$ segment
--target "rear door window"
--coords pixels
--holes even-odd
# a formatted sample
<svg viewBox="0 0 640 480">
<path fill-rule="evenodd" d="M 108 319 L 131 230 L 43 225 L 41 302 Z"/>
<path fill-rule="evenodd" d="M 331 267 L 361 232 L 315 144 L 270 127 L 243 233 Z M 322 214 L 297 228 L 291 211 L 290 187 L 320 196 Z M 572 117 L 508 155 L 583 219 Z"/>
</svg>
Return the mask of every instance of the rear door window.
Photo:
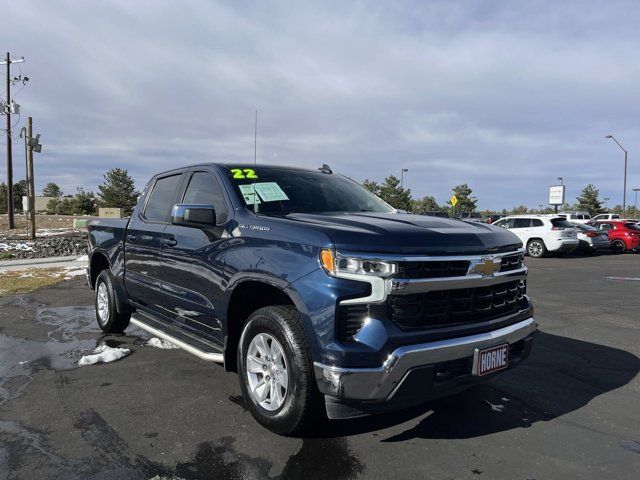
<svg viewBox="0 0 640 480">
<path fill-rule="evenodd" d="M 640 230 L 640 226 L 638 226 L 638 224 L 630 222 L 629 223 L 625 223 L 624 225 L 627 229 L 634 230 Z"/>
<path fill-rule="evenodd" d="M 533 219 L 532 222 L 532 226 L 535 227 L 543 227 L 543 223 L 542 220 L 538 219 Z"/>
<path fill-rule="evenodd" d="M 167 222 L 176 199 L 177 192 L 182 179 L 183 174 L 177 174 L 157 179 L 147 201 L 143 215 L 146 220 L 156 222 Z"/>
<path fill-rule="evenodd" d="M 526 228 L 530 227 L 531 223 L 531 220 L 529 219 L 518 218 L 514 220 L 512 228 L 516 229 L 519 228 Z"/>
</svg>

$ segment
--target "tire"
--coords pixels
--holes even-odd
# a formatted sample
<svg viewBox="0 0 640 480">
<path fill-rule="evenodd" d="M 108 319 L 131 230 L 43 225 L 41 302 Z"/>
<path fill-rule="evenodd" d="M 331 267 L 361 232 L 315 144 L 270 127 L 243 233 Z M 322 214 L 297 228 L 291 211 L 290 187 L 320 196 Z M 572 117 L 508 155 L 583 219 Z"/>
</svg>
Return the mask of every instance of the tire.
<svg viewBox="0 0 640 480">
<path fill-rule="evenodd" d="M 238 351 L 238 372 L 241 390 L 246 404 L 253 417 L 262 425 L 275 433 L 285 435 L 298 435 L 308 430 L 321 402 L 315 383 L 312 364 L 297 310 L 290 306 L 272 306 L 259 309 L 250 316 L 243 330 Z"/>
<path fill-rule="evenodd" d="M 113 276 L 109 270 L 102 270 L 96 279 L 95 288 L 94 303 L 97 322 L 101 329 L 106 333 L 120 333 L 124 331 L 129 324 L 130 318 L 130 310 L 117 312 L 117 301 L 113 283 Z"/>
<path fill-rule="evenodd" d="M 543 240 L 539 239 L 531 239 L 527 244 L 527 253 L 530 257 L 537 258 L 543 257 L 547 254 L 547 250 Z"/>
<path fill-rule="evenodd" d="M 612 252 L 617 253 L 623 253 L 626 251 L 626 247 L 625 243 L 621 240 L 615 240 L 611 242 L 611 246 L 610 247 Z"/>
</svg>

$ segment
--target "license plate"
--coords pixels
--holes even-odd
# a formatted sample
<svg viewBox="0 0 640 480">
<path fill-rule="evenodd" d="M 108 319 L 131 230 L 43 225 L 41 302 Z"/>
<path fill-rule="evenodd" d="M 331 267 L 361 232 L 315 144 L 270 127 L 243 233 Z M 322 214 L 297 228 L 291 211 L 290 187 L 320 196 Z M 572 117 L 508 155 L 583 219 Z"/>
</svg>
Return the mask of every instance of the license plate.
<svg viewBox="0 0 640 480">
<path fill-rule="evenodd" d="M 480 350 L 476 348 L 474 355 L 474 361 L 473 374 L 479 376 L 485 375 L 497 371 L 508 368 L 508 356 L 509 344 L 502 344 L 500 345 Z"/>
</svg>

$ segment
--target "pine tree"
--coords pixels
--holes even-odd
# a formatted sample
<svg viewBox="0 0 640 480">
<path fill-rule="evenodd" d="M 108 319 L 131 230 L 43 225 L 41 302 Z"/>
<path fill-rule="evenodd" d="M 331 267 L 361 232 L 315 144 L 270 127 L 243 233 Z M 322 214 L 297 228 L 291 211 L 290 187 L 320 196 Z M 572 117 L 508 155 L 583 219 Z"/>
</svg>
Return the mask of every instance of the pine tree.
<svg viewBox="0 0 640 480">
<path fill-rule="evenodd" d="M 0 182 L 0 214 L 6 214 L 7 212 L 7 186 L 5 182 Z"/>
<path fill-rule="evenodd" d="M 394 208 L 411 212 L 412 204 L 411 190 L 400 186 L 400 180 L 393 175 L 390 175 L 385 178 L 382 184 L 380 184 L 378 196 Z"/>
<path fill-rule="evenodd" d="M 456 186 L 452 188 L 452 192 L 456 197 L 458 201 L 457 205 L 455 207 L 455 212 L 474 212 L 476 209 L 477 200 L 475 197 L 471 197 L 472 189 L 465 183 Z M 449 199 L 447 203 L 452 206 L 451 202 Z"/>
<path fill-rule="evenodd" d="M 62 196 L 62 192 L 57 184 L 50 182 L 43 188 L 42 192 L 43 196 L 48 197 L 52 197 L 57 198 Z"/>
<path fill-rule="evenodd" d="M 380 190 L 380 186 L 377 182 L 368 180 L 369 179 L 365 179 L 362 184 L 363 187 L 368 190 L 375 195 L 379 196 Z"/>
<path fill-rule="evenodd" d="M 441 211 L 442 209 L 436 201 L 434 197 L 430 196 L 425 196 L 419 200 L 413 200 L 412 211 L 411 209 L 412 213 L 417 214 L 423 215 L 428 212 Z"/>
<path fill-rule="evenodd" d="M 581 193 L 577 198 L 577 208 L 580 210 L 584 210 L 589 212 L 592 216 L 603 212 L 602 203 L 599 199 L 599 191 L 594 185 L 590 184 L 583 189 Z"/>
<path fill-rule="evenodd" d="M 135 188 L 134 180 L 132 179 L 127 170 L 119 168 L 113 168 L 104 175 L 105 183 L 98 187 L 100 200 L 98 204 L 102 207 L 113 208 L 123 208 L 126 215 L 130 215 L 137 201 L 139 193 Z"/>
</svg>

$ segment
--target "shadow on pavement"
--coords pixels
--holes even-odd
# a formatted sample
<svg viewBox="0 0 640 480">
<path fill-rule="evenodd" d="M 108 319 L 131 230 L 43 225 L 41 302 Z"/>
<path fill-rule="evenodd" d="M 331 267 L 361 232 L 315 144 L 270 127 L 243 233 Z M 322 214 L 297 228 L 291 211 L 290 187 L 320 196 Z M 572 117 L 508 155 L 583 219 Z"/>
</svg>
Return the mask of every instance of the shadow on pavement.
<svg viewBox="0 0 640 480">
<path fill-rule="evenodd" d="M 531 357 L 516 369 L 505 373 L 460 394 L 430 402 L 415 408 L 395 413 L 338 422 L 330 422 L 321 436 L 337 437 L 375 431 L 394 426 L 422 415 L 429 414 L 413 427 L 401 433 L 384 439 L 385 443 L 419 438 L 442 439 L 459 439 L 477 437 L 517 428 L 525 428 L 536 422 L 550 420 L 576 410 L 586 405 L 594 398 L 628 384 L 640 370 L 640 359 L 629 352 L 597 344 L 538 331 Z"/>
</svg>

